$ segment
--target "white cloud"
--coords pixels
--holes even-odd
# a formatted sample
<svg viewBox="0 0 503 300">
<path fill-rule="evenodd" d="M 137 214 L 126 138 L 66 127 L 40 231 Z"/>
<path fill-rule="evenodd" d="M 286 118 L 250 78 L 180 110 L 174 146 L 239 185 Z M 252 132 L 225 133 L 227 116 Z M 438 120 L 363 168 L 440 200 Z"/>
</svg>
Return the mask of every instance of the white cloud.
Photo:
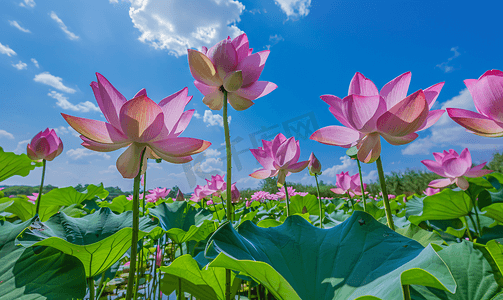
<svg viewBox="0 0 503 300">
<path fill-rule="evenodd" d="M 83 158 L 86 158 L 90 156 L 100 156 L 106 159 L 110 159 L 109 155 L 103 152 L 98 152 L 94 151 L 84 148 L 80 148 L 76 149 L 71 149 L 67 151 L 66 152 L 66 153 L 71 159 L 76 160 Z"/>
<path fill-rule="evenodd" d="M 243 32 L 236 25 L 240 20 L 240 16 L 245 8 L 243 4 L 235 0 L 196 1 L 174 0 L 168 2 L 160 0 L 156 1 L 148 0 L 131 0 L 131 5 L 129 13 L 135 28 L 139 30 L 141 34 L 139 40 L 152 46 L 156 49 L 168 49 L 170 54 L 177 56 L 186 55 L 189 48 L 195 48 L 199 49 L 203 46 L 209 47 L 230 36 L 232 38 L 237 36 Z"/>
<path fill-rule="evenodd" d="M 17 21 L 13 21 L 9 20 L 10 25 L 15 27 L 21 31 L 27 33 L 31 33 L 31 31 L 22 27 Z"/>
<path fill-rule="evenodd" d="M 213 114 L 211 110 L 205 110 L 205 112 L 203 118 L 203 122 L 206 123 L 207 123 L 206 127 L 213 126 L 219 126 L 223 127 L 223 119 L 222 115 L 217 114 Z M 228 122 L 230 125 L 231 120 L 231 116 L 228 116 Z"/>
<path fill-rule="evenodd" d="M 196 111 L 195 110 L 193 115 L 196 119 L 200 119 L 203 117 Z"/>
<path fill-rule="evenodd" d="M 280 42 L 280 41 L 284 41 L 284 39 L 281 35 L 275 34 L 273 37 L 272 34 L 269 38 L 269 40 L 271 43 L 271 44 L 264 46 L 268 49 L 269 49 L 273 46 Z"/>
<path fill-rule="evenodd" d="M 13 152 L 17 154 L 26 153 L 26 145 L 32 140 L 25 140 L 18 142 L 16 149 Z"/>
<path fill-rule="evenodd" d="M 327 169 L 323 170 L 322 171 L 322 175 L 325 175 L 329 177 L 335 177 L 336 174 L 340 174 L 342 172 L 350 172 L 356 165 L 356 161 L 352 160 L 350 157 L 346 156 L 341 156 L 340 159 L 342 163 L 341 165 L 335 165 Z"/>
<path fill-rule="evenodd" d="M 53 75 L 48 72 L 44 72 L 39 74 L 34 77 L 34 81 L 37 82 L 45 84 L 64 92 L 72 94 L 76 92 L 76 90 L 66 86 L 62 83 L 62 78 Z"/>
<path fill-rule="evenodd" d="M 14 136 L 10 133 L 4 130 L 1 130 L 0 128 L 0 138 L 5 137 L 9 139 L 14 139 Z"/>
<path fill-rule="evenodd" d="M 27 68 L 27 64 L 22 62 L 23 61 L 20 61 L 16 64 L 12 64 L 12 66 L 19 70 L 22 70 Z"/>
<path fill-rule="evenodd" d="M 163 168 L 162 169 L 161 163 L 153 162 L 148 162 L 147 165 L 147 169 L 157 169 L 162 170 Z"/>
<path fill-rule="evenodd" d="M 287 16 L 288 18 L 292 18 L 295 19 L 299 17 L 304 17 L 308 15 L 310 11 L 309 12 L 309 8 L 311 5 L 311 0 L 275 0 L 275 4 L 279 6 Z"/>
<path fill-rule="evenodd" d="M 454 67 L 450 65 L 449 65 L 452 60 L 461 55 L 458 51 L 457 51 L 459 47 L 452 47 L 450 50 L 454 52 L 453 56 L 449 58 L 448 59 L 446 62 L 443 62 L 435 66 L 437 67 L 444 71 L 444 73 L 448 73 L 453 71 L 454 69 Z"/>
<path fill-rule="evenodd" d="M 223 173 L 225 172 L 220 168 L 223 164 L 222 160 L 219 158 L 215 158 L 211 157 L 200 163 L 196 163 L 194 166 L 194 171 L 197 173 L 208 173 L 212 172 Z"/>
<path fill-rule="evenodd" d="M 120 2 L 117 0 L 109 0 L 109 3 L 114 4 L 116 4 Z"/>
<path fill-rule="evenodd" d="M 248 176 L 237 180 L 236 182 L 237 182 L 238 189 L 253 188 L 251 189 L 257 188 L 260 186 L 261 180 L 251 177 L 252 176 Z"/>
<path fill-rule="evenodd" d="M 63 135 L 71 133 L 72 135 L 76 137 L 80 137 L 80 134 L 76 131 L 70 126 L 65 127 L 63 126 L 58 126 L 60 127 L 54 128 L 55 132 L 59 135 Z"/>
<path fill-rule="evenodd" d="M 215 149 L 207 149 L 202 153 L 204 153 L 206 157 L 213 157 L 220 156 L 221 154 L 221 152 Z"/>
<path fill-rule="evenodd" d="M 400 152 L 404 155 L 413 155 L 422 154 L 427 155 L 431 154 L 431 149 L 438 146 L 442 147 L 446 150 L 453 146 L 466 147 L 472 150 L 481 150 L 494 148 L 495 145 L 500 145 L 493 143 L 498 140 L 482 137 L 466 132 L 465 128 L 457 124 L 448 115 L 446 111 L 442 116 L 429 130 L 431 135 L 421 139 L 418 139 L 411 143 L 404 149 Z M 456 96 L 442 103 L 441 109 L 446 109 L 447 107 L 464 109 L 472 111 L 476 111 L 472 98 L 467 88 L 465 88 Z"/>
<path fill-rule="evenodd" d="M 64 109 L 73 111 L 86 112 L 93 111 L 100 112 L 101 110 L 96 105 L 89 101 L 81 102 L 76 105 L 73 104 L 69 102 L 67 97 L 66 97 L 62 94 L 55 91 L 50 91 L 47 95 L 57 100 L 56 105 Z"/>
<path fill-rule="evenodd" d="M 116 165 L 110 165 L 107 169 L 100 171 L 99 170 L 99 174 L 103 174 L 112 173 L 118 172 Z"/>
<path fill-rule="evenodd" d="M 34 65 L 38 68 L 39 68 L 39 65 L 37 60 L 33 58 L 31 60 Z"/>
<path fill-rule="evenodd" d="M 0 43 L 0 53 L 8 55 L 9 57 L 13 55 L 17 55 L 15 51 L 11 49 L 8 45 L 4 45 Z"/>
<path fill-rule="evenodd" d="M 24 0 L 24 4 L 22 1 L 19 5 L 19 6 L 24 7 L 31 7 L 31 8 L 35 7 L 36 4 L 34 0 Z"/>
<path fill-rule="evenodd" d="M 72 32 L 69 31 L 67 27 L 63 22 L 57 15 L 53 10 L 50 14 L 50 17 L 57 22 L 60 28 L 67 36 L 70 40 L 78 40 L 79 38 L 79 36 L 78 36 Z"/>
<path fill-rule="evenodd" d="M 370 173 L 365 175 L 365 172 L 363 172 L 363 177 L 362 179 L 364 183 L 369 184 L 371 182 L 376 182 L 378 177 L 378 174 L 376 170 L 373 170 L 369 172 Z"/>
</svg>

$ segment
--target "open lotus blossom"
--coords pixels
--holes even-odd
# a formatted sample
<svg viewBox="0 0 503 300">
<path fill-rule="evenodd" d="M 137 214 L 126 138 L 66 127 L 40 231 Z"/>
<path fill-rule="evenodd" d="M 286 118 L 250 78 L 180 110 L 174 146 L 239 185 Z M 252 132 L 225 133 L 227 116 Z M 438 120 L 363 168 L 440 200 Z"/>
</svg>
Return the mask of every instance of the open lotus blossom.
<svg viewBox="0 0 503 300">
<path fill-rule="evenodd" d="M 143 159 L 144 172 L 147 166 L 146 159 L 155 155 L 171 163 L 185 163 L 192 160 L 191 155 L 201 152 L 210 146 L 210 142 L 198 139 L 178 136 L 184 131 L 193 115 L 194 110 L 183 111 L 192 97 L 187 95 L 189 89 L 185 88 L 165 98 L 158 105 L 148 97 L 145 89 L 140 90 L 131 100 L 127 100 L 105 77 L 96 72 L 97 82 L 92 82 L 91 86 L 98 104 L 108 122 L 93 120 L 62 114 L 65 119 L 81 136 L 83 146 L 91 150 L 102 152 L 108 152 L 129 146 L 125 152 L 121 154 L 116 163 L 118 169 L 124 178 L 134 178 L 140 171 L 140 159 L 142 151 L 146 149 L 146 154 Z"/>
<path fill-rule="evenodd" d="M 297 192 L 293 187 L 289 186 L 288 187 L 288 193 L 289 197 L 291 197 L 296 195 L 305 196 L 309 194 L 306 192 Z M 286 200 L 285 187 L 283 186 L 279 188 L 278 191 L 275 195 L 277 196 L 277 199 L 275 200 Z"/>
<path fill-rule="evenodd" d="M 439 189 L 436 189 L 428 187 L 428 189 L 427 187 L 423 193 L 427 196 L 431 196 L 436 194 L 440 192 L 441 191 L 439 187 Z"/>
<path fill-rule="evenodd" d="M 490 170 L 481 170 L 486 164 L 486 162 L 472 168 L 472 162 L 471 155 L 467 147 L 459 154 L 454 150 L 450 148 L 449 152 L 445 151 L 438 153 L 432 153 L 436 161 L 426 160 L 421 161 L 429 170 L 441 176 L 446 178 L 434 180 L 429 183 L 430 187 L 440 188 L 445 187 L 454 183 L 463 190 L 468 189 L 469 185 L 468 181 L 463 176 L 474 178 L 484 176 L 494 171 Z"/>
<path fill-rule="evenodd" d="M 199 202 L 204 198 L 208 196 L 213 194 L 214 192 L 213 190 L 209 189 L 207 185 L 201 186 L 199 185 L 198 184 L 194 190 L 194 192 L 191 197 L 190 200 L 194 202 Z"/>
<path fill-rule="evenodd" d="M 40 160 L 44 159 L 48 161 L 52 161 L 56 157 L 62 153 L 63 149 L 63 144 L 61 140 L 57 135 L 53 128 L 50 131 L 48 127 L 46 130 L 40 132 L 32 138 L 31 142 L 27 146 L 27 154 L 30 159 L 35 160 Z"/>
<path fill-rule="evenodd" d="M 503 136 L 503 72 L 499 70 L 489 70 L 477 79 L 468 79 L 464 81 L 473 99 L 476 109 L 479 113 L 457 108 L 447 108 L 448 115 L 457 123 L 467 129 L 467 131 L 481 136 L 492 137 L 499 137 Z"/>
<path fill-rule="evenodd" d="M 216 196 L 220 196 L 220 193 L 226 190 L 227 186 L 225 180 L 222 175 L 216 174 L 218 175 L 213 175 L 211 176 L 211 180 L 205 179 L 207 182 L 207 189 L 212 190 L 215 195 Z"/>
<path fill-rule="evenodd" d="M 278 184 L 284 184 L 286 176 L 299 172 L 305 169 L 309 163 L 309 160 L 298 162 L 300 155 L 300 146 L 298 141 L 293 137 L 287 139 L 283 134 L 279 133 L 272 141 L 268 141 L 262 140 L 263 146 L 256 149 L 249 149 L 257 160 L 262 165 L 263 169 L 258 170 L 249 175 L 252 177 L 259 179 L 264 179 L 270 177 L 278 176 Z"/>
<path fill-rule="evenodd" d="M 357 72 L 354 76 L 350 84 L 348 96 L 342 99 L 332 95 L 324 95 L 319 98 L 330 105 L 329 110 L 343 126 L 328 126 L 315 131 L 310 138 L 324 144 L 333 145 L 349 148 L 356 145 L 358 149 L 357 157 L 361 161 L 367 163 L 373 162 L 379 158 L 381 150 L 380 136 L 393 145 L 403 145 L 411 142 L 419 136 L 415 132 L 429 128 L 440 118 L 445 110 L 437 110 L 429 111 L 434 104 L 442 88 L 444 83 L 439 83 L 424 90 L 419 90 L 407 97 L 407 93 L 411 77 L 410 71 L 397 77 L 385 85 L 379 92 L 373 82 Z"/>
<path fill-rule="evenodd" d="M 333 192 L 337 194 L 348 194 L 352 197 L 355 195 L 361 195 L 361 186 L 359 178 L 359 173 L 351 176 L 350 177 L 349 172 L 341 172 L 340 174 L 336 174 L 336 188 L 329 189 Z M 366 184 L 364 182 L 364 188 L 366 188 Z"/>
<path fill-rule="evenodd" d="M 396 195 L 388 194 L 388 199 L 395 199 L 396 197 Z M 382 192 L 383 191 L 379 192 L 379 196 L 382 197 L 383 193 L 382 195 Z M 381 199 L 382 198 L 378 198 L 380 202 Z M 364 184 L 365 186 L 366 188 L 366 184 Z M 360 194 L 361 196 L 361 193 Z"/>
<path fill-rule="evenodd" d="M 148 198 L 147 202 L 155 202 L 162 198 L 165 198 L 170 193 L 171 189 L 163 188 L 156 188 L 152 190 L 148 190 L 150 194 L 145 198 Z"/>
<path fill-rule="evenodd" d="M 259 98 L 268 94 L 278 87 L 273 82 L 262 81 L 258 81 L 261 74 L 270 51 L 266 50 L 253 54 L 248 41 L 247 35 L 243 33 L 237 37 L 231 40 L 230 37 L 221 41 L 209 49 L 203 47 L 202 52 L 190 49 L 188 49 L 188 58 L 190 71 L 195 80 L 194 83 L 197 89 L 204 95 L 203 101 L 211 110 L 218 110 L 222 109 L 224 96 L 223 92 L 224 88 L 228 93 L 228 101 L 233 108 L 239 111 L 245 110 L 254 104 L 252 100 Z"/>
</svg>

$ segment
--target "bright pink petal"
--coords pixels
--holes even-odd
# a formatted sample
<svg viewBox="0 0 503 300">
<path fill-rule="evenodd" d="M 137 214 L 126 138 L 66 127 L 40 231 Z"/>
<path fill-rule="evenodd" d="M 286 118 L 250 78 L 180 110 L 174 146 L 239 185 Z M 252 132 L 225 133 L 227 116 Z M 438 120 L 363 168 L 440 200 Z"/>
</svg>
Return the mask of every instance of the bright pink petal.
<svg viewBox="0 0 503 300">
<path fill-rule="evenodd" d="M 407 135 L 403 136 L 394 136 L 388 135 L 384 133 L 381 133 L 381 135 L 386 141 L 392 145 L 397 145 L 395 146 L 407 144 L 415 140 L 418 136 L 418 134 L 416 133 L 411 133 Z"/>
<path fill-rule="evenodd" d="M 463 159 L 459 158 L 456 158 L 452 157 L 454 158 L 445 159 L 442 163 L 442 167 L 444 168 L 445 174 L 449 177 L 453 178 L 462 176 L 470 169 L 471 165 L 472 164 L 467 164 L 467 161 Z"/>
<path fill-rule="evenodd" d="M 445 111 L 446 110 L 434 110 L 428 112 L 428 115 L 426 119 L 422 125 L 416 130 L 416 132 L 424 130 L 430 127 L 438 121 Z"/>
<path fill-rule="evenodd" d="M 259 149 L 251 149 L 249 150 L 253 153 L 252 154 L 257 160 L 265 169 L 270 170 L 274 169 L 273 163 L 274 159 L 269 153 L 263 150 Z"/>
<path fill-rule="evenodd" d="M 375 161 L 379 158 L 381 150 L 380 135 L 376 133 L 369 134 L 361 141 L 357 144 L 358 151 L 357 155 L 359 160 L 365 163 L 371 163 Z"/>
<path fill-rule="evenodd" d="M 213 63 L 216 68 L 218 74 L 223 81 L 227 73 L 235 70 L 238 63 L 236 49 L 232 43 L 229 39 L 225 39 L 208 49 L 207 56 Z"/>
<path fill-rule="evenodd" d="M 440 82 L 442 83 L 438 83 L 428 88 L 423 90 L 424 94 L 430 110 L 432 108 L 441 90 L 445 83 L 446 82 Z"/>
<path fill-rule="evenodd" d="M 196 154 L 201 152 L 208 148 L 211 144 L 210 142 L 198 139 L 185 137 L 176 137 L 178 138 L 173 138 L 157 141 L 150 143 L 151 148 L 157 153 L 162 153 L 167 156 L 181 157 Z"/>
<path fill-rule="evenodd" d="M 228 93 L 228 101 L 229 103 L 235 110 L 240 111 L 246 110 L 254 104 L 254 102 L 246 98 L 240 96 L 235 93 Z"/>
<path fill-rule="evenodd" d="M 246 98 L 250 100 L 254 100 L 258 98 L 262 97 L 268 94 L 277 88 L 277 85 L 271 82 L 263 81 L 257 81 L 250 85 L 251 86 L 243 87 L 234 93 L 236 93 L 240 96 Z"/>
<path fill-rule="evenodd" d="M 459 177 L 455 179 L 455 181 L 456 185 L 463 190 L 467 190 L 469 187 L 469 182 L 463 177 Z"/>
<path fill-rule="evenodd" d="M 137 176 L 139 172 L 140 168 L 140 161 L 142 150 L 146 149 L 145 145 L 141 146 L 133 142 L 126 150 L 126 151 L 121 154 L 117 160 L 116 164 L 117 168 L 124 178 L 133 178 Z M 146 165 L 147 163 L 147 157 L 148 156 L 144 155 L 143 164 Z"/>
<path fill-rule="evenodd" d="M 438 179 L 431 181 L 428 185 L 428 186 L 438 188 L 442 188 L 450 185 L 454 182 L 454 178 L 441 178 L 443 179 Z"/>
<path fill-rule="evenodd" d="M 165 98 L 159 102 L 159 106 L 164 114 L 164 122 L 167 129 L 171 132 L 173 128 L 180 118 L 186 106 L 192 98 L 192 96 L 188 96 L 188 88 L 186 87 L 181 90 Z"/>
<path fill-rule="evenodd" d="M 495 121 L 481 114 L 466 110 L 462 109 L 454 108 L 446 108 L 449 117 L 457 123 L 462 126 L 469 130 L 478 135 L 492 137 L 496 137 L 503 136 L 503 124 Z"/>
<path fill-rule="evenodd" d="M 329 190 L 337 194 L 345 194 L 345 191 L 339 188 L 333 188 Z"/>
<path fill-rule="evenodd" d="M 425 121 L 428 115 L 428 106 L 423 91 L 419 90 L 397 103 L 381 116 L 377 121 L 377 127 L 380 132 L 395 136 L 404 136 L 416 131 Z"/>
<path fill-rule="evenodd" d="M 485 170 L 481 169 L 486 165 L 486 162 L 472 168 L 464 174 L 464 176 L 473 178 L 480 177 L 484 176 L 495 171 L 489 170 Z"/>
<path fill-rule="evenodd" d="M 380 95 L 379 94 L 378 90 L 376 87 L 374 83 L 363 75 L 361 73 L 357 72 L 352 79 L 349 88 L 348 95 L 372 96 Z"/>
<path fill-rule="evenodd" d="M 424 160 L 420 162 L 422 163 L 431 171 L 443 177 L 447 177 L 447 175 L 445 174 L 443 166 L 438 162 L 436 161 L 428 160 Z"/>
<path fill-rule="evenodd" d="M 222 109 L 223 105 L 223 100 L 224 96 L 222 92 L 218 89 L 217 89 L 212 92 L 208 94 L 205 95 L 203 99 L 203 103 L 207 105 L 211 110 L 218 110 Z"/>
<path fill-rule="evenodd" d="M 141 96 L 147 96 L 147 93 L 145 88 L 142 89 L 138 92 L 137 92 L 133 98 L 135 98 Z"/>
<path fill-rule="evenodd" d="M 282 144 L 287 141 L 287 138 L 281 133 L 280 133 L 276 135 L 271 144 L 271 150 L 272 156 L 277 156 L 278 149 L 280 146 Z"/>
<path fill-rule="evenodd" d="M 176 164 L 181 164 L 186 163 L 192 161 L 192 157 L 190 156 L 186 156 L 176 157 L 168 155 L 165 154 L 155 147 L 151 147 L 152 151 L 159 157 L 168 162 Z"/>
<path fill-rule="evenodd" d="M 257 179 L 263 179 L 267 178 L 271 176 L 271 171 L 269 170 L 263 169 L 259 169 L 261 170 L 258 170 L 249 175 L 250 176 Z"/>
<path fill-rule="evenodd" d="M 127 146 L 131 144 L 131 141 L 126 140 L 126 141 L 119 143 L 102 143 L 96 142 L 82 135 L 83 136 L 80 136 L 83 141 L 81 145 L 88 149 L 95 151 L 102 152 L 109 152 L 114 151 Z"/>
<path fill-rule="evenodd" d="M 129 140 L 127 136 L 110 124 L 105 122 L 77 117 L 72 116 L 61 113 L 61 114 L 72 128 L 84 136 L 97 142 L 104 143 L 120 143 Z"/>
<path fill-rule="evenodd" d="M 323 95 L 319 97 L 329 105 L 330 105 L 329 110 L 334 116 L 338 121 L 346 127 L 354 129 L 351 124 L 347 121 L 344 115 L 342 105 L 343 100 L 336 96 L 330 95 Z"/>
<path fill-rule="evenodd" d="M 100 108 L 108 122 L 117 128 L 120 128 L 119 115 L 120 110 L 122 106 L 127 100 L 102 74 L 96 73 L 97 79 L 98 82 L 92 82 L 91 84 L 95 97 Z"/>
<path fill-rule="evenodd" d="M 196 50 L 188 49 L 188 58 L 190 71 L 195 80 L 210 86 L 215 86 L 219 87 L 222 82 L 221 78 L 219 77 L 215 68 L 212 61 L 204 54 Z"/>
<path fill-rule="evenodd" d="M 503 122 L 503 110 L 501 106 L 503 99 L 503 76 L 498 72 L 492 72 L 488 74 L 484 74 L 476 83 L 467 85 L 468 88 L 472 96 L 475 106 L 480 113 L 498 122 Z"/>
<path fill-rule="evenodd" d="M 182 113 L 182 114 L 172 129 L 173 130 L 169 133 L 176 137 L 180 135 L 186 128 L 190 122 L 193 115 L 195 111 L 196 110 L 192 109 Z"/>
<path fill-rule="evenodd" d="M 296 154 L 297 150 L 297 146 L 294 137 L 290 137 L 287 141 L 282 143 L 278 148 L 276 152 L 276 156 L 274 161 L 280 165 L 278 166 L 283 166 L 288 164 L 293 158 Z"/>
<path fill-rule="evenodd" d="M 375 130 L 376 119 L 376 113 L 378 110 L 380 99 L 378 95 L 374 96 L 367 96 L 351 95 L 344 98 L 342 106 L 343 113 L 347 121 L 352 125 L 351 127 L 359 131 L 366 132 L 370 132 Z"/>
<path fill-rule="evenodd" d="M 248 56 L 238 63 L 236 70 L 242 70 L 243 78 L 243 82 L 242 86 L 246 87 L 250 85 L 258 80 L 262 72 L 269 54 L 270 52 L 269 50 L 265 50 Z"/>
<path fill-rule="evenodd" d="M 141 96 L 126 102 L 122 107 L 120 113 L 120 122 L 122 131 L 132 140 L 139 143 L 145 143 L 152 140 L 160 134 L 161 130 L 164 126 L 164 115 L 161 108 L 149 98 L 145 96 Z"/>
<path fill-rule="evenodd" d="M 344 148 L 348 148 L 350 147 L 363 136 L 360 132 L 350 128 L 339 126 L 329 126 L 316 130 L 309 138 L 324 144 L 331 145 L 340 146 Z"/>
<path fill-rule="evenodd" d="M 207 85 L 203 83 L 196 80 L 194 80 L 194 84 L 199 91 L 204 95 L 207 95 L 214 92 L 219 90 L 220 86 L 215 86 Z"/>
<path fill-rule="evenodd" d="M 380 94 L 384 99 L 387 105 L 388 110 L 389 109 L 394 106 L 399 102 L 403 100 L 407 95 L 408 90 L 411 78 L 411 72 L 407 72 L 402 74 L 389 82 L 381 89 Z"/>
<path fill-rule="evenodd" d="M 233 44 L 236 50 L 237 56 L 237 61 L 240 62 L 246 57 L 249 55 L 249 42 L 246 34 L 244 33 L 237 37 L 232 40 L 232 44 Z"/>
</svg>

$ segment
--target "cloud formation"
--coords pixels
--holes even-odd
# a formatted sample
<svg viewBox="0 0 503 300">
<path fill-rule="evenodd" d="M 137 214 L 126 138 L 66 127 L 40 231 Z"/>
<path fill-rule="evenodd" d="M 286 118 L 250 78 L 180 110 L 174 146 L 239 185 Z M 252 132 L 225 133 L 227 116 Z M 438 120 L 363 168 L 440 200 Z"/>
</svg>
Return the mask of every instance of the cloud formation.
<svg viewBox="0 0 503 300">
<path fill-rule="evenodd" d="M 27 33 L 31 33 L 31 31 L 22 27 L 17 21 L 13 21 L 9 20 L 10 25 L 15 27 L 21 31 Z"/>
<path fill-rule="evenodd" d="M 18 54 L 7 45 L 4 45 L 0 43 L 0 53 L 8 55 L 9 57 L 17 55 Z"/>
<path fill-rule="evenodd" d="M 82 112 L 86 112 L 93 111 L 100 112 L 101 110 L 96 105 L 89 101 L 81 102 L 76 105 L 73 104 L 69 102 L 67 97 L 66 97 L 62 94 L 55 91 L 50 91 L 47 95 L 57 100 L 56 105 L 57 105 L 63 109 L 68 110 Z"/>
<path fill-rule="evenodd" d="M 452 60 L 461 55 L 458 51 L 457 51 L 459 47 L 452 47 L 450 50 L 454 52 L 453 56 L 449 58 L 448 59 L 446 62 L 443 62 L 437 65 L 436 66 L 446 73 L 452 72 L 454 69 L 454 67 L 450 65 L 449 65 Z"/>
<path fill-rule="evenodd" d="M 308 15 L 310 11 L 309 9 L 311 5 L 311 0 L 275 0 L 275 4 L 279 6 L 283 12 L 287 15 L 288 19 L 292 18 L 293 19 L 297 19 L 301 17 L 304 17 Z"/>
<path fill-rule="evenodd" d="M 71 133 L 72 135 L 76 137 L 80 137 L 80 134 L 76 131 L 70 126 L 64 127 L 65 126 L 60 126 L 56 128 L 54 128 L 54 129 L 58 136 L 59 136 Z"/>
<path fill-rule="evenodd" d="M 53 10 L 50 14 L 50 17 L 55 21 L 56 21 L 60 28 L 67 36 L 70 40 L 78 40 L 80 37 L 68 30 L 68 28 L 64 23 L 57 15 Z"/>
<path fill-rule="evenodd" d="M 76 92 L 76 90 L 66 86 L 62 83 L 62 78 L 53 75 L 48 72 L 44 72 L 39 74 L 34 77 L 34 81 L 37 82 L 45 84 L 53 87 L 54 88 L 64 92 L 72 94 Z"/>
<path fill-rule="evenodd" d="M 110 155 L 107 154 L 103 152 L 99 152 L 88 150 L 90 149 L 83 148 L 79 148 L 77 149 L 69 149 L 66 153 L 71 159 L 76 160 L 77 160 L 91 156 L 100 156 L 106 159 L 110 159 Z"/>
<path fill-rule="evenodd" d="M 10 133 L 4 130 L 0 129 L 0 138 L 4 137 L 10 139 L 14 139 L 14 136 Z"/>
<path fill-rule="evenodd" d="M 24 2 L 21 2 L 19 5 L 19 6 L 24 7 L 28 7 L 32 8 L 35 7 L 36 4 L 34 0 L 24 0 Z"/>
<path fill-rule="evenodd" d="M 273 36 L 272 34 L 269 38 L 269 42 L 270 40 L 271 44 L 265 46 L 268 50 L 273 46 L 280 42 L 280 41 L 284 41 L 284 38 L 280 35 L 276 34 Z"/>
<path fill-rule="evenodd" d="M 223 119 L 222 115 L 217 114 L 213 114 L 211 110 L 205 110 L 205 112 L 203 118 L 203 122 L 206 123 L 207 123 L 206 127 L 213 126 L 218 126 L 223 127 Z M 228 122 L 230 125 L 231 120 L 231 116 L 228 116 Z"/>
<path fill-rule="evenodd" d="M 341 165 L 335 165 L 327 169 L 323 170 L 322 171 L 322 175 L 325 175 L 329 177 L 335 177 L 336 174 L 340 174 L 341 172 L 345 172 L 349 171 L 351 173 L 352 169 L 356 167 L 356 161 L 352 160 L 350 157 L 346 156 L 342 156 L 339 158 L 342 163 Z"/>
<path fill-rule="evenodd" d="M 39 68 L 39 65 L 37 60 L 33 58 L 31 60 L 34 65 L 38 68 Z"/>
<path fill-rule="evenodd" d="M 22 62 L 23 61 L 20 61 L 16 64 L 12 64 L 12 66 L 19 70 L 22 70 L 27 68 L 27 64 Z"/>
<path fill-rule="evenodd" d="M 210 47 L 228 36 L 232 38 L 237 36 L 243 32 L 236 25 L 240 20 L 240 16 L 245 8 L 241 2 L 234 0 L 195 1 L 177 0 L 165 1 L 131 0 L 131 5 L 129 13 L 135 28 L 139 30 L 141 34 L 139 40 L 157 49 L 168 50 L 170 54 L 177 56 L 186 55 L 189 48 L 201 49 L 203 45 Z"/>
</svg>

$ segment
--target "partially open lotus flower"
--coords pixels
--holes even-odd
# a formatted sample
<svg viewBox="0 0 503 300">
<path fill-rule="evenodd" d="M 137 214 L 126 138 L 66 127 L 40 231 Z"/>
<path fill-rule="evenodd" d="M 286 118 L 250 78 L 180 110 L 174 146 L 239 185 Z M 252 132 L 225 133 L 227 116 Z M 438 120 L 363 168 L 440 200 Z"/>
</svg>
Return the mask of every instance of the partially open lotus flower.
<svg viewBox="0 0 503 300">
<path fill-rule="evenodd" d="M 488 70 L 478 79 L 468 79 L 464 81 L 472 97 L 478 113 L 458 108 L 447 108 L 448 115 L 458 124 L 466 128 L 468 132 L 487 137 L 503 137 L 503 72 L 498 70 Z"/>
<path fill-rule="evenodd" d="M 198 184 L 194 190 L 194 192 L 191 197 L 190 200 L 195 202 L 199 202 L 204 198 L 212 194 L 213 194 L 214 191 L 209 189 L 207 185 L 201 186 L 199 185 Z"/>
<path fill-rule="evenodd" d="M 352 176 L 349 175 L 349 172 L 341 172 L 340 174 L 336 174 L 336 188 L 329 189 L 334 193 L 343 195 L 349 193 L 352 198 L 355 195 L 361 195 L 361 185 L 359 179 L 359 173 Z M 364 184 L 365 189 L 367 184 Z"/>
<path fill-rule="evenodd" d="M 218 175 L 213 175 L 211 176 L 211 180 L 206 179 L 207 183 L 207 187 L 208 189 L 213 191 L 213 193 L 217 193 L 218 195 L 222 192 L 226 190 L 227 186 L 227 185 L 224 179 L 221 175 L 217 174 Z"/>
<path fill-rule="evenodd" d="M 48 161 L 52 161 L 56 157 L 62 153 L 63 149 L 63 144 L 61 140 L 57 135 L 53 128 L 50 131 L 48 127 L 46 130 L 40 132 L 32 138 L 31 142 L 27 146 L 27 154 L 30 159 L 35 160 L 40 160 L 44 159 Z"/>
<path fill-rule="evenodd" d="M 150 194 L 145 198 L 147 198 L 147 202 L 157 202 L 159 199 L 167 197 L 168 194 L 170 193 L 171 189 L 165 188 L 156 188 L 152 190 L 148 190 Z"/>
<path fill-rule="evenodd" d="M 490 170 L 485 170 L 481 169 L 487 164 L 485 162 L 472 168 L 472 162 L 471 155 L 467 147 L 459 154 L 451 148 L 448 153 L 445 149 L 442 153 L 432 153 L 436 161 L 426 160 L 421 161 L 429 170 L 441 176 L 446 178 L 434 180 L 429 183 L 430 187 L 440 188 L 445 187 L 454 183 L 463 190 L 468 189 L 469 185 L 468 181 L 463 176 L 474 178 L 484 176 L 494 171 Z"/>
<path fill-rule="evenodd" d="M 357 155 L 359 160 L 366 163 L 371 163 L 379 158 L 381 150 L 380 136 L 393 145 L 403 145 L 411 142 L 418 137 L 417 131 L 426 129 L 433 125 L 445 111 L 441 110 L 429 111 L 435 102 L 442 88 L 444 83 L 439 83 L 427 89 L 418 91 L 408 96 L 407 93 L 412 73 L 408 72 L 399 76 L 388 83 L 379 92 L 373 82 L 359 73 L 355 74 L 350 84 L 348 96 L 342 99 L 332 95 L 324 95 L 320 98 L 330 106 L 330 111 L 343 126 L 328 126 L 315 131 L 310 138 L 324 144 L 333 145 L 349 148 L 356 145 L 358 149 Z"/>
<path fill-rule="evenodd" d="M 268 94 L 278 87 L 273 82 L 262 81 L 258 81 L 261 74 L 270 51 L 266 50 L 253 54 L 248 41 L 247 35 L 244 33 L 232 40 L 228 37 L 215 45 L 209 49 L 203 47 L 202 52 L 190 49 L 188 49 L 188 58 L 190 71 L 195 80 L 194 83 L 197 89 L 204 95 L 203 101 L 211 110 L 218 110 L 222 109 L 224 96 L 223 89 L 228 92 L 228 101 L 234 109 L 239 111 L 247 109 L 254 104 L 252 100 L 259 98 Z"/>
<path fill-rule="evenodd" d="M 268 141 L 262 140 L 263 146 L 256 149 L 249 149 L 262 166 L 263 168 L 252 173 L 250 176 L 259 179 L 264 179 L 270 177 L 278 176 L 278 184 L 284 184 L 286 176 L 299 172 L 305 169 L 309 163 L 309 160 L 298 162 L 300 155 L 300 148 L 299 141 L 296 141 L 294 137 L 287 139 L 283 134 L 279 133 L 272 141 Z"/>
<path fill-rule="evenodd" d="M 234 203 L 239 203 L 240 201 L 240 193 L 236 186 L 236 183 L 233 183 L 231 186 L 231 202 Z"/>
<path fill-rule="evenodd" d="M 146 149 L 146 154 L 143 158 L 143 173 L 146 169 L 147 159 L 153 154 L 171 163 L 185 163 L 192 160 L 191 155 L 204 151 L 211 143 L 203 140 L 178 136 L 186 129 L 195 110 L 183 111 L 192 97 L 187 95 L 189 89 L 185 88 L 174 94 L 167 97 L 157 104 L 147 97 L 145 89 L 140 90 L 131 100 L 127 100 L 102 74 L 96 73 L 98 82 L 92 82 L 91 86 L 98 104 L 108 122 L 93 120 L 62 114 L 65 119 L 81 136 L 83 146 L 93 151 L 108 152 L 129 146 L 125 152 L 119 157 L 116 164 L 119 171 L 124 178 L 134 178 L 139 173 L 141 152 Z"/>
</svg>

